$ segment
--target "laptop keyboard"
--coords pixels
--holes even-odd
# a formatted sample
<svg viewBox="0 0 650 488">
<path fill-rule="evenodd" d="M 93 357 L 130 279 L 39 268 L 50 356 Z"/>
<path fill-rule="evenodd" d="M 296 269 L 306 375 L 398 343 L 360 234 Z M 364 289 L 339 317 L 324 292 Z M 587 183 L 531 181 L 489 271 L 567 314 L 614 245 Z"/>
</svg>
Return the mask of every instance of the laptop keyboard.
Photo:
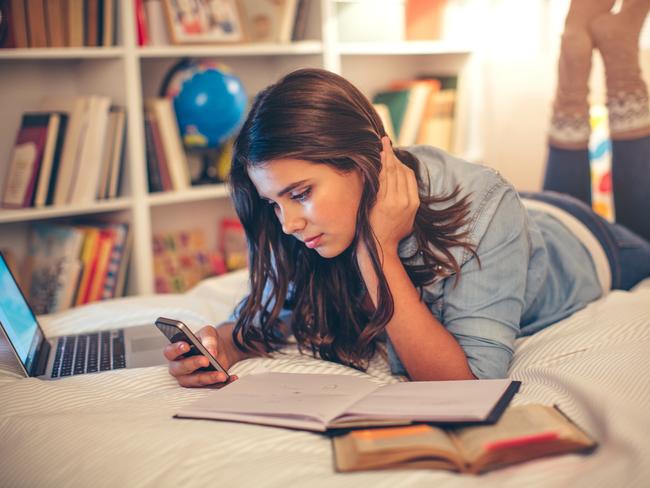
<svg viewBox="0 0 650 488">
<path fill-rule="evenodd" d="M 115 369 L 125 368 L 124 330 L 116 330 L 73 336 L 63 336 L 58 339 L 51 378 L 54 378 Z"/>
</svg>

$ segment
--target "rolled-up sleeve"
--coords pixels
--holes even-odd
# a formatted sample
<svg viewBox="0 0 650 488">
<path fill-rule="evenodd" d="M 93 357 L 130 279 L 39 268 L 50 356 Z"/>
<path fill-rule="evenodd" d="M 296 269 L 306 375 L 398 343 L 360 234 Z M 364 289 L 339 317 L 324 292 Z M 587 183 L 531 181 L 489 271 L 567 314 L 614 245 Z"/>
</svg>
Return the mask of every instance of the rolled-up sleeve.
<svg viewBox="0 0 650 488">
<path fill-rule="evenodd" d="M 513 354 L 514 342 L 519 330 L 524 301 L 529 259 L 529 240 L 527 228 L 527 214 L 514 189 L 509 189 L 503 195 L 480 240 L 476 251 L 480 261 L 473 257 L 462 265 L 460 278 L 454 287 L 455 277 L 447 278 L 444 287 L 444 301 L 441 320 L 447 329 L 456 339 L 466 354 L 470 368 L 476 377 L 481 379 L 506 377 Z"/>
</svg>

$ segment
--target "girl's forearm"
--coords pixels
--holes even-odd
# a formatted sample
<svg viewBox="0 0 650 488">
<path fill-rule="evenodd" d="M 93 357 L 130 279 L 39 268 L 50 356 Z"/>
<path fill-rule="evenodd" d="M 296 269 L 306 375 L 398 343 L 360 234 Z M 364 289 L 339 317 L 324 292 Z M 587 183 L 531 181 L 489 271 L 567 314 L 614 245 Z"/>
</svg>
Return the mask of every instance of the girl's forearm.
<svg viewBox="0 0 650 488">
<path fill-rule="evenodd" d="M 262 349 L 259 351 L 241 351 L 234 343 L 232 336 L 232 332 L 235 324 L 231 322 L 220 326 L 216 329 L 219 339 L 219 345 L 217 355 L 217 359 L 228 371 L 233 365 L 242 360 L 263 355 Z"/>
<path fill-rule="evenodd" d="M 387 325 L 387 332 L 396 351 L 411 379 L 416 381 L 435 380 L 476 379 L 470 369 L 464 352 L 455 339 L 437 319 L 421 300 L 418 291 L 412 283 L 396 251 L 391 253 L 384 252 L 382 268 L 393 297 L 394 313 Z M 377 289 L 378 279 L 366 251 L 360 250 L 358 254 L 358 263 L 369 294 L 374 304 L 377 305 Z"/>
</svg>

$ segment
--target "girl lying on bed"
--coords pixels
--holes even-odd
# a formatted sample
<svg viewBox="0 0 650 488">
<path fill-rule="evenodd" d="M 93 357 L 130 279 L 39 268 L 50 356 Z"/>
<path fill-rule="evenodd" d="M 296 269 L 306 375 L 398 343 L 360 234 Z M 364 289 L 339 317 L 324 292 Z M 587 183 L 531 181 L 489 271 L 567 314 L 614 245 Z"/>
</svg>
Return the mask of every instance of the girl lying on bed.
<svg viewBox="0 0 650 488">
<path fill-rule="evenodd" d="M 278 350 L 292 334 L 301 348 L 321 358 L 362 369 L 379 348 L 386 347 L 392 372 L 418 381 L 506 377 L 516 337 L 534 333 L 576 312 L 611 289 L 629 289 L 650 273 L 650 201 L 650 119 L 647 90 L 639 74 L 638 64 L 638 34 L 650 1 L 625 0 L 620 14 L 609 14 L 614 0 L 574 0 L 565 25 L 545 187 L 550 191 L 522 196 L 494 170 L 463 161 L 432 147 L 394 148 L 369 100 L 344 78 L 322 70 L 306 69 L 295 71 L 259 93 L 236 141 L 230 181 L 235 208 L 248 236 L 251 294 L 241 302 L 230 321 L 216 328 L 208 325 L 199 332 L 202 342 L 228 368 L 240 360 Z M 605 62 L 614 160 L 614 187 L 618 219 L 645 238 L 620 225 L 607 223 L 578 198 L 589 201 L 589 186 L 587 81 L 593 44 L 600 49 Z M 202 386 L 224 382 L 224 373 L 194 371 L 208 363 L 202 356 L 176 360 L 189 346 L 179 343 L 165 347 L 170 372 L 182 386 Z"/>
</svg>

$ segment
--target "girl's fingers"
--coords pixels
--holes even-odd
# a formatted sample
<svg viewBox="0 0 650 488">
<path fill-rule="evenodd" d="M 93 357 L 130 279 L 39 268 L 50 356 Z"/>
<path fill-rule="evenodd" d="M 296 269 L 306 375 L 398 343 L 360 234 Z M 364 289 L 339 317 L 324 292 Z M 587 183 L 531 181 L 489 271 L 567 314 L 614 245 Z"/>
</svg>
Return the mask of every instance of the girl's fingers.
<svg viewBox="0 0 650 488">
<path fill-rule="evenodd" d="M 387 190 L 387 176 L 386 157 L 386 153 L 383 149 L 380 154 L 381 168 L 379 174 L 379 181 L 378 200 L 382 199 L 385 197 Z"/>
<path fill-rule="evenodd" d="M 407 192 L 409 200 L 409 208 L 414 207 L 418 208 L 420 202 L 417 181 L 414 171 L 405 166 L 407 175 L 406 179 L 407 187 Z"/>
<path fill-rule="evenodd" d="M 231 375 L 227 381 L 226 374 L 219 372 L 204 372 L 180 378 L 178 379 L 179 385 L 190 388 L 195 387 L 201 387 L 213 385 L 220 387 L 227 385 L 238 379 L 237 375 Z"/>
<path fill-rule="evenodd" d="M 217 383 L 224 383 L 226 380 L 225 374 L 220 372 L 203 372 L 192 375 L 185 376 L 178 379 L 179 384 L 184 387 L 199 387 L 211 385 Z"/>
<path fill-rule="evenodd" d="M 175 361 L 169 362 L 169 373 L 173 376 L 179 378 L 192 373 L 199 368 L 208 366 L 209 362 L 207 358 L 201 355 L 199 355 Z"/>
<path fill-rule="evenodd" d="M 400 184 L 399 166 L 394 154 L 388 137 L 384 137 L 382 140 L 383 147 L 384 169 L 386 170 L 387 192 L 388 198 L 394 198 L 400 194 L 399 192 Z"/>
<path fill-rule="evenodd" d="M 176 360 L 180 355 L 185 353 L 189 351 L 189 346 L 186 342 L 182 342 L 173 343 L 166 345 L 163 350 L 163 354 L 166 359 L 170 361 Z"/>
</svg>

